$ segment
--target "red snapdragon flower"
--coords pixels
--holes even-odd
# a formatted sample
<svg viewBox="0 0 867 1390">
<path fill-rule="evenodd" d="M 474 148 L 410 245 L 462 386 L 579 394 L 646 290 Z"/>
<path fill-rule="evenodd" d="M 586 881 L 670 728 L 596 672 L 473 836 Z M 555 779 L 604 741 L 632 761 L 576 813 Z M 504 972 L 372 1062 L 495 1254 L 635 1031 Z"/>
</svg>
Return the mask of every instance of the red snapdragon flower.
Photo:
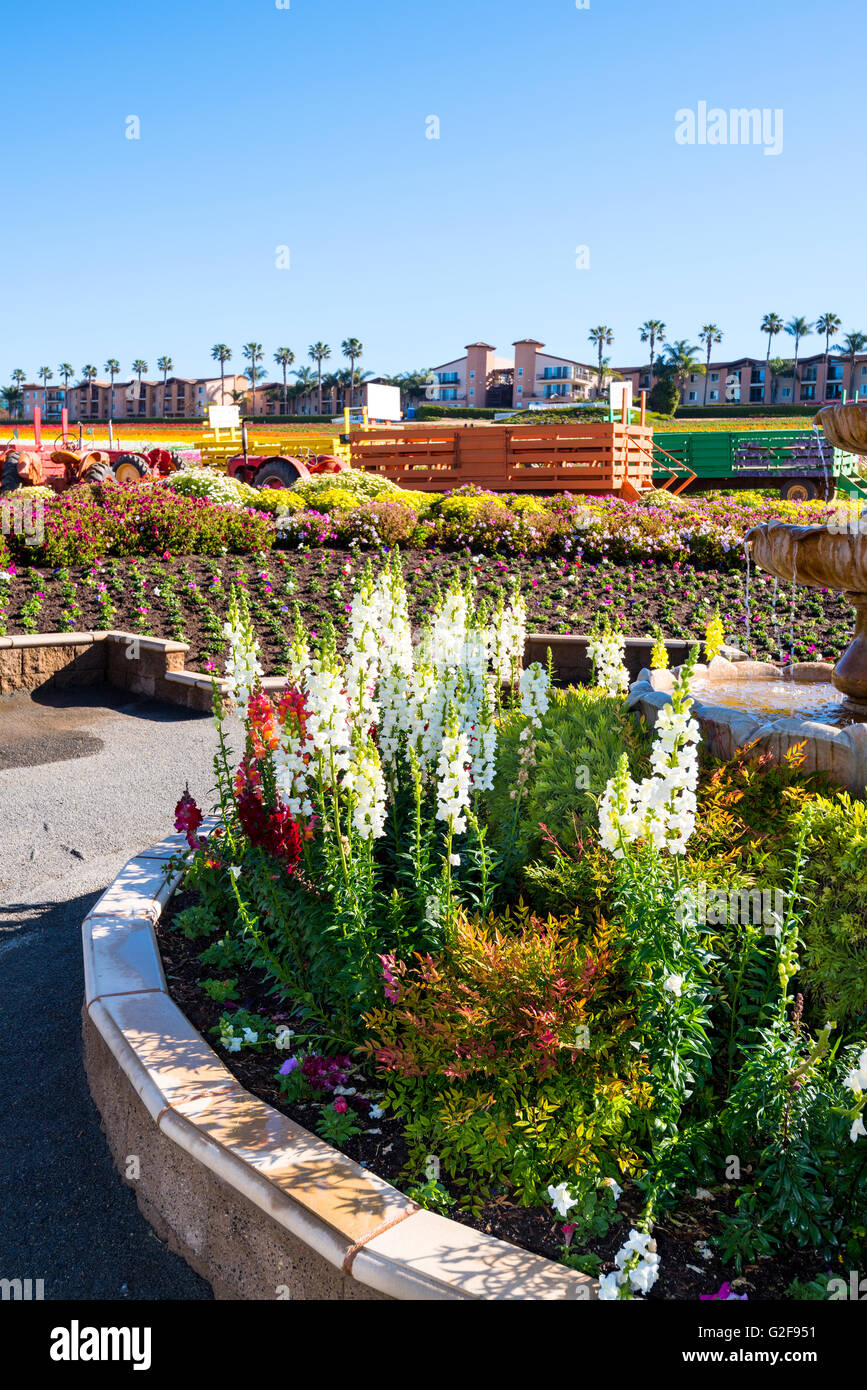
<svg viewBox="0 0 867 1390">
<path fill-rule="evenodd" d="M 197 831 L 203 820 L 203 815 L 195 800 L 190 794 L 187 786 L 175 809 L 175 830 L 185 833 L 190 848 L 195 849 L 201 848 L 204 842 L 199 838 Z"/>
</svg>

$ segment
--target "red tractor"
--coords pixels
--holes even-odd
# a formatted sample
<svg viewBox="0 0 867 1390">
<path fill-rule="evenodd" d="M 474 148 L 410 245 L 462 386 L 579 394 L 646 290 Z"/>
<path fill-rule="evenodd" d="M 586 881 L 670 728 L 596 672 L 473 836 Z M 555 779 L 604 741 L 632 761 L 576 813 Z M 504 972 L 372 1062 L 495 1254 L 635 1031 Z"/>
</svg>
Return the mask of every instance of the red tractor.
<svg viewBox="0 0 867 1390">
<path fill-rule="evenodd" d="M 349 467 L 348 461 L 333 454 L 318 454 L 309 446 L 299 442 L 294 454 L 278 455 L 252 454 L 248 451 L 247 427 L 245 422 L 242 426 L 242 452 L 226 459 L 226 468 L 229 476 L 259 488 L 288 488 L 298 481 L 304 481 L 315 475 L 325 473 L 338 473 Z"/>
<path fill-rule="evenodd" d="M 145 453 L 134 453 L 120 449 L 76 451 L 67 448 L 51 449 L 44 446 L 23 448 L 8 444 L 2 453 L 2 477 L 0 481 L 0 493 L 7 494 L 25 487 L 49 486 L 58 493 L 79 483 L 97 483 L 112 478 L 119 482 L 136 482 L 148 476 L 165 476 L 179 468 L 180 462 L 170 450 L 156 447 Z"/>
</svg>

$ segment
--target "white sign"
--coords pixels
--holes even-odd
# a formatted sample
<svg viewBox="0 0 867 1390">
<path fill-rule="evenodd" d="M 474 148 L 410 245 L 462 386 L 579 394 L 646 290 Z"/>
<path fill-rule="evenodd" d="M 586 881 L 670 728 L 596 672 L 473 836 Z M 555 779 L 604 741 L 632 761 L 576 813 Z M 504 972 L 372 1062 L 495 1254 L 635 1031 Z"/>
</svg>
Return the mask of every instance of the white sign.
<svg viewBox="0 0 867 1390">
<path fill-rule="evenodd" d="M 630 419 L 630 412 L 632 408 L 632 383 L 630 379 L 626 381 L 611 381 L 609 388 L 609 402 L 612 410 L 622 412 L 622 419 L 627 423 Z"/>
<path fill-rule="evenodd" d="M 207 408 L 210 428 L 240 428 L 240 407 L 236 405 L 212 405 Z"/>
</svg>

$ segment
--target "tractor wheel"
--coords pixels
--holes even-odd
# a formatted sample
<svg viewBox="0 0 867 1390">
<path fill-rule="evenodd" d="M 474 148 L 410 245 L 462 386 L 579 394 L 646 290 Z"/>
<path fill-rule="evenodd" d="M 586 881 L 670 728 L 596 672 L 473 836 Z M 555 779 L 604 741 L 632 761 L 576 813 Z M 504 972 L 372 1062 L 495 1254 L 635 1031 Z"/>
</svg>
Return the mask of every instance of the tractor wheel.
<svg viewBox="0 0 867 1390">
<path fill-rule="evenodd" d="M 290 457 L 276 456 L 264 460 L 255 474 L 254 485 L 259 488 L 289 488 L 299 481 L 310 477 L 307 467 L 300 459 Z"/>
<path fill-rule="evenodd" d="M 114 474 L 110 460 L 106 457 L 99 455 L 91 455 L 90 460 L 85 459 L 80 481 L 89 484 L 102 483 L 113 478 Z"/>
<path fill-rule="evenodd" d="M 0 481 L 0 493 L 6 494 L 17 490 L 23 485 L 17 471 L 20 454 L 14 450 L 7 453 L 2 466 L 2 481 Z"/>
<path fill-rule="evenodd" d="M 818 486 L 813 480 L 796 478 L 786 480 L 780 487 L 780 496 L 782 500 L 795 502 L 815 499 L 818 495 Z"/>
<path fill-rule="evenodd" d="M 147 461 L 138 455 L 130 454 L 123 454 L 114 462 L 113 469 L 116 480 L 120 483 L 138 482 L 142 477 L 146 476 L 149 470 Z"/>
</svg>

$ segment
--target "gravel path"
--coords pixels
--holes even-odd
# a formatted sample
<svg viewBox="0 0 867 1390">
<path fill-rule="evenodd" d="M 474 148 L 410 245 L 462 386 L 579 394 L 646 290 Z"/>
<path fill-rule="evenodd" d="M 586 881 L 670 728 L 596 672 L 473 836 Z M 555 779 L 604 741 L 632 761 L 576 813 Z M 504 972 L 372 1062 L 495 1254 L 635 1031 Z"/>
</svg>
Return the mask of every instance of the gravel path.
<svg viewBox="0 0 867 1390">
<path fill-rule="evenodd" d="M 43 1278 L 46 1299 L 210 1299 L 212 1290 L 154 1236 L 114 1168 L 82 1069 L 80 1008 L 84 989 L 79 926 L 96 898 L 127 859 L 172 829 L 173 809 L 186 780 L 201 805 L 210 808 L 215 740 L 211 718 L 102 690 L 0 699 L 0 958 L 4 1021 L 0 1040 L 0 1278 Z"/>
</svg>

